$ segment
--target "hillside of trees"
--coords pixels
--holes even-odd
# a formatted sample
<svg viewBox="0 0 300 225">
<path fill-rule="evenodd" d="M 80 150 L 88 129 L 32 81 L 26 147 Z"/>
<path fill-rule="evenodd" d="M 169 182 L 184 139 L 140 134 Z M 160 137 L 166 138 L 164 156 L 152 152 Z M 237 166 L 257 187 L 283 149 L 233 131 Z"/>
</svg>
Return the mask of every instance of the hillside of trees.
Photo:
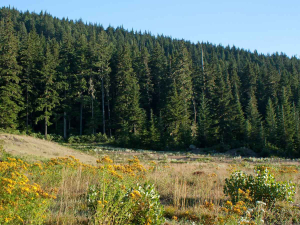
<svg viewBox="0 0 300 225">
<path fill-rule="evenodd" d="M 0 11 L 0 130 L 17 129 L 30 132 L 48 133 L 61 135 L 66 139 L 72 135 L 87 135 L 99 133 L 114 137 L 119 145 L 153 149 L 186 149 L 191 143 L 201 148 L 218 146 L 220 151 L 232 148 L 247 147 L 263 154 L 277 154 L 289 157 L 296 157 L 300 155 L 300 60 L 295 57 L 290 58 L 284 54 L 263 55 L 234 47 L 225 47 L 208 43 L 193 43 L 164 36 L 155 36 L 148 32 L 128 31 L 121 27 L 116 28 L 110 27 L 104 29 L 100 24 L 85 24 L 80 20 L 76 21 L 56 18 L 47 13 L 37 14 L 4 7 Z"/>
</svg>

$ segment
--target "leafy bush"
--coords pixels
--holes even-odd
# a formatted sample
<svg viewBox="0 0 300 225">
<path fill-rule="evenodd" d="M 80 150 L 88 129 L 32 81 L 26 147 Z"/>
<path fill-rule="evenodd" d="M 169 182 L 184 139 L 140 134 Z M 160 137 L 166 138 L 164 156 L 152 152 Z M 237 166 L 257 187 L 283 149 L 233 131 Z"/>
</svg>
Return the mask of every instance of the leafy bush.
<svg viewBox="0 0 300 225">
<path fill-rule="evenodd" d="M 109 186 L 106 187 L 107 189 L 103 199 L 103 190 L 101 186 L 91 186 L 88 193 L 88 200 L 90 209 L 95 212 L 95 224 L 137 224 L 135 225 L 143 224 L 161 224 L 164 222 L 163 213 L 163 208 L 159 200 L 159 196 L 155 189 L 153 185 L 145 183 L 143 186 L 138 184 L 134 187 L 128 188 L 127 189 L 120 185 L 113 188 Z"/>
<path fill-rule="evenodd" d="M 52 141 L 59 142 L 63 142 L 64 140 L 64 139 L 61 135 L 53 134 L 48 134 L 47 136 L 47 140 Z"/>
<path fill-rule="evenodd" d="M 256 168 L 255 173 L 256 171 L 256 176 L 248 175 L 244 172 L 238 171 L 232 173 L 229 179 L 225 179 L 224 193 L 229 196 L 230 196 L 231 200 L 235 203 L 246 198 L 249 202 L 255 203 L 257 201 L 261 201 L 265 202 L 269 205 L 273 204 L 278 200 L 282 200 L 293 201 L 293 197 L 295 194 L 295 184 L 288 182 L 276 182 L 274 177 L 269 171 L 267 167 L 261 166 Z"/>
<path fill-rule="evenodd" d="M 95 224 L 162 224 L 164 221 L 163 212 L 163 208 L 160 203 L 158 194 L 154 188 L 154 186 L 147 183 L 140 185 L 137 183 L 143 180 L 146 170 L 140 163 L 137 157 L 129 160 L 129 164 L 123 165 L 112 165 L 113 161 L 107 156 L 96 162 L 104 165 L 99 167 L 102 168 L 99 174 L 99 185 L 91 185 L 88 190 L 87 199 L 89 211 L 94 219 Z"/>
<path fill-rule="evenodd" d="M 104 134 L 103 136 L 102 133 L 98 133 L 95 135 L 92 134 L 92 135 L 70 136 L 68 139 L 68 143 L 83 143 L 100 142 L 107 142 L 108 140 L 107 136 Z"/>
</svg>

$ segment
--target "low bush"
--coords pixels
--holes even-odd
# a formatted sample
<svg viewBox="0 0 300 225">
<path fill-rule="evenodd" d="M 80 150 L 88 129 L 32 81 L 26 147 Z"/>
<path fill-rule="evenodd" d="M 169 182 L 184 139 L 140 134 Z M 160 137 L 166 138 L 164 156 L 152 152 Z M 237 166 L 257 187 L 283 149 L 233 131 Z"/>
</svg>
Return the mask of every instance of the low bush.
<svg viewBox="0 0 300 225">
<path fill-rule="evenodd" d="M 102 164 L 99 176 L 100 181 L 98 185 L 91 185 L 88 190 L 87 199 L 89 211 L 93 218 L 95 224 L 162 224 L 164 221 L 163 212 L 163 208 L 159 200 L 159 196 L 153 185 L 146 183 L 142 185 L 135 182 L 139 181 L 142 182 L 146 171 L 137 158 L 129 160 L 129 164 L 123 165 L 112 165 L 112 160 L 107 157 L 105 157 L 98 161 L 98 163 Z"/>
<path fill-rule="evenodd" d="M 73 135 L 68 138 L 68 143 L 72 144 L 73 143 L 84 143 L 101 142 L 107 142 L 109 140 L 106 135 L 107 134 L 102 135 L 102 133 L 98 133 L 94 135 L 93 134 L 89 135 L 79 135 L 73 136 Z"/>
<path fill-rule="evenodd" d="M 268 167 L 260 166 L 256 167 L 254 176 L 247 174 L 241 171 L 237 171 L 232 173 L 229 179 L 225 179 L 224 193 L 230 197 L 233 203 L 243 200 L 254 203 L 257 201 L 261 201 L 265 202 L 269 205 L 273 205 L 277 201 L 282 201 L 284 200 L 289 201 L 293 201 L 293 197 L 295 194 L 295 184 L 288 182 L 276 182 L 274 176 L 269 172 Z"/>
</svg>

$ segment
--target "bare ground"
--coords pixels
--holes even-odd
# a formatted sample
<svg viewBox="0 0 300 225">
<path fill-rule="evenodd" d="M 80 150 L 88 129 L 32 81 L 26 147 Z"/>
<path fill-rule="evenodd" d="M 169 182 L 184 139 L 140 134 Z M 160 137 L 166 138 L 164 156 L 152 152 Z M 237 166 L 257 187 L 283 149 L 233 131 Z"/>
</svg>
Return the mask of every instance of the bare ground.
<svg viewBox="0 0 300 225">
<path fill-rule="evenodd" d="M 39 160 L 52 158 L 69 156 L 71 155 L 80 160 L 81 162 L 89 164 L 96 164 L 96 157 L 62 146 L 56 143 L 28 136 L 21 135 L 5 134 L 0 134 L 0 141 L 3 141 L 3 146 L 5 151 L 13 155 L 18 156 L 26 157 L 27 158 Z"/>
</svg>

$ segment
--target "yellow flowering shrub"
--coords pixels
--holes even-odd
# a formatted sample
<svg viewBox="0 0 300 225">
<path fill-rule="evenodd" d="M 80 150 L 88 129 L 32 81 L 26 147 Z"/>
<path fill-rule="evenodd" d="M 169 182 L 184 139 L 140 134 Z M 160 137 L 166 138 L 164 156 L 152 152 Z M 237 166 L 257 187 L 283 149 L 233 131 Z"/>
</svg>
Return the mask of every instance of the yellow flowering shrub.
<svg viewBox="0 0 300 225">
<path fill-rule="evenodd" d="M 157 224 L 163 224 L 163 209 L 159 201 L 159 196 L 152 185 L 147 184 L 143 185 L 139 185 L 136 183 L 141 182 L 146 172 L 146 170 L 137 157 L 130 159 L 128 164 L 119 165 L 111 164 L 114 162 L 107 156 L 97 161 L 99 170 L 99 185 L 90 185 L 87 196 L 87 200 L 90 214 L 94 219 L 95 224 Z"/>
<path fill-rule="evenodd" d="M 23 223 L 41 224 L 44 222 L 47 215 L 47 209 L 50 203 L 51 199 L 56 197 L 50 194 L 49 194 L 42 189 L 39 184 L 34 183 L 30 182 L 26 174 L 31 166 L 27 163 L 22 161 L 23 160 L 8 157 L 6 161 L 0 162 L 0 200 L 0 224 L 25 224 Z"/>
</svg>

